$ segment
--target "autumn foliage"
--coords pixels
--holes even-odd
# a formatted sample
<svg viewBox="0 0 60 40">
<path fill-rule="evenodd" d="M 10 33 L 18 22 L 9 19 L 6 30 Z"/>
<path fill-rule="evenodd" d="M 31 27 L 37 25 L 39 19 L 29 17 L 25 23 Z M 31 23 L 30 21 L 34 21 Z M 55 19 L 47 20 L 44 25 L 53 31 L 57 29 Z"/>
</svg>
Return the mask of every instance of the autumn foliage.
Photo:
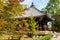
<svg viewBox="0 0 60 40">
<path fill-rule="evenodd" d="M 2 30 L 8 29 L 6 30 L 14 29 L 14 31 L 19 23 L 18 19 L 12 18 L 9 17 L 19 16 L 23 14 L 24 13 L 24 9 L 25 9 L 27 8 L 23 5 L 19 3 L 25 1 L 23 0 L 7 0 L 3 1 L 5 0 L 0 0 L 0 31 L 2 27 Z"/>
<path fill-rule="evenodd" d="M 25 0 L 8 0 L 8 2 L 7 0 L 5 4 L 4 1 L 0 1 L 0 32 L 1 30 L 6 31 L 4 30 L 11 31 L 9 30 L 14 31 L 21 31 L 19 30 L 25 31 L 29 31 L 34 32 L 36 27 L 36 23 L 38 22 L 36 22 L 34 17 L 33 16 L 32 14 L 28 19 L 24 20 L 26 19 L 22 18 L 21 19 L 19 22 L 18 18 L 13 18 L 16 16 L 22 16 L 20 15 L 24 14 L 24 12 L 26 9 L 26 7 L 18 2 L 21 2 Z M 11 19 L 11 17 L 12 17 L 12 18 Z"/>
<path fill-rule="evenodd" d="M 5 20 L 3 19 L 0 19 L 0 26 L 5 26 L 5 25 L 9 23 Z"/>
</svg>

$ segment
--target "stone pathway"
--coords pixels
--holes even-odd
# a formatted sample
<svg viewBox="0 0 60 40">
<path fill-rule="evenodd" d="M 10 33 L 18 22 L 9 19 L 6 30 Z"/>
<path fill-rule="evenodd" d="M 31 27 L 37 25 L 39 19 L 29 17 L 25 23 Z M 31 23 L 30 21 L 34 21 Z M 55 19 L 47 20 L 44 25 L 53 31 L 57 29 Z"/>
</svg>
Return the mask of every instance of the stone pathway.
<svg viewBox="0 0 60 40">
<path fill-rule="evenodd" d="M 54 37 L 50 40 L 60 40 L 60 34 L 59 32 L 57 37 Z"/>
<path fill-rule="evenodd" d="M 56 38 L 53 37 L 51 40 L 60 40 L 60 36 L 59 36 Z"/>
</svg>

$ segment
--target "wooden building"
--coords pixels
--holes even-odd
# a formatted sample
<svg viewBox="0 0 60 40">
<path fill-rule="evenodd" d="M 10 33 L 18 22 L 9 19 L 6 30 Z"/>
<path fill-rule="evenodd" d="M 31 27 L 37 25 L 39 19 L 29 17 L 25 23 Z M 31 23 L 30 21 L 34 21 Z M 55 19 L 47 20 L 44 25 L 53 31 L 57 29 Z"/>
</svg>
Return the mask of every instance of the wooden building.
<svg viewBox="0 0 60 40">
<path fill-rule="evenodd" d="M 32 15 L 36 18 L 36 22 L 37 21 L 39 26 L 38 27 L 39 30 L 48 30 L 48 25 L 46 24 L 50 21 L 53 21 L 53 19 L 52 19 L 50 14 L 48 13 L 46 12 L 48 11 L 41 11 L 36 8 L 35 7 L 33 3 L 32 4 L 29 9 L 28 7 L 28 10 L 25 10 L 25 14 L 22 14 L 22 16 L 16 16 L 13 18 L 19 18 L 17 19 L 25 18 L 25 19 L 30 17 Z"/>
</svg>

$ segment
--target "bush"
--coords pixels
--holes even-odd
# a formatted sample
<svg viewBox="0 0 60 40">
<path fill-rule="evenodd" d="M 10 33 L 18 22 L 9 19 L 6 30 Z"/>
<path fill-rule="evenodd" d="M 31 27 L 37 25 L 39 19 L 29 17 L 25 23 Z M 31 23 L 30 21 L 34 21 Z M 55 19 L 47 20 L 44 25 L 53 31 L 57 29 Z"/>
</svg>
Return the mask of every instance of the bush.
<svg viewBox="0 0 60 40">
<path fill-rule="evenodd" d="M 45 36 L 45 34 L 38 34 L 38 36 Z"/>
<path fill-rule="evenodd" d="M 29 36 L 27 37 L 32 37 L 34 34 L 31 32 L 30 31 L 27 35 Z"/>
<path fill-rule="evenodd" d="M 53 36 L 51 34 L 47 34 L 47 35 L 40 37 L 36 39 L 32 39 L 35 40 L 51 40 L 49 39 Z"/>
</svg>

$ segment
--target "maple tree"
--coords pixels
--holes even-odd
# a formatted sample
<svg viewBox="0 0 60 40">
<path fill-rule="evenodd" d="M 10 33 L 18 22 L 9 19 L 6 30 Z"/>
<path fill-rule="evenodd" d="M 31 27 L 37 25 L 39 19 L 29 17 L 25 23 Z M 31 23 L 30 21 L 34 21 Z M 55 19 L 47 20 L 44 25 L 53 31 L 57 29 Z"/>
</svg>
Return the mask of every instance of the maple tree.
<svg viewBox="0 0 60 40">
<path fill-rule="evenodd" d="M 7 0 L 3 1 L 5 0 L 0 0 L 0 24 L 1 22 L 0 27 L 1 27 L 5 28 L 3 27 L 7 28 L 10 27 L 11 28 L 13 27 L 11 26 L 16 27 L 19 22 L 18 19 L 13 18 L 9 18 L 15 16 L 19 16 L 23 14 L 24 13 L 24 9 L 25 9 L 27 8 L 23 5 L 19 3 L 25 1 L 23 0 Z"/>
<path fill-rule="evenodd" d="M 14 16 L 18 16 L 22 14 L 24 9 L 26 9 L 23 7 L 26 7 L 22 5 L 17 1 L 19 0 L 8 0 L 8 2 L 4 3 L 4 1 L 1 1 L 0 4 L 1 2 L 0 7 L 1 5 L 0 10 L 3 15 L 2 16 L 6 18 L 7 17 Z"/>
</svg>

